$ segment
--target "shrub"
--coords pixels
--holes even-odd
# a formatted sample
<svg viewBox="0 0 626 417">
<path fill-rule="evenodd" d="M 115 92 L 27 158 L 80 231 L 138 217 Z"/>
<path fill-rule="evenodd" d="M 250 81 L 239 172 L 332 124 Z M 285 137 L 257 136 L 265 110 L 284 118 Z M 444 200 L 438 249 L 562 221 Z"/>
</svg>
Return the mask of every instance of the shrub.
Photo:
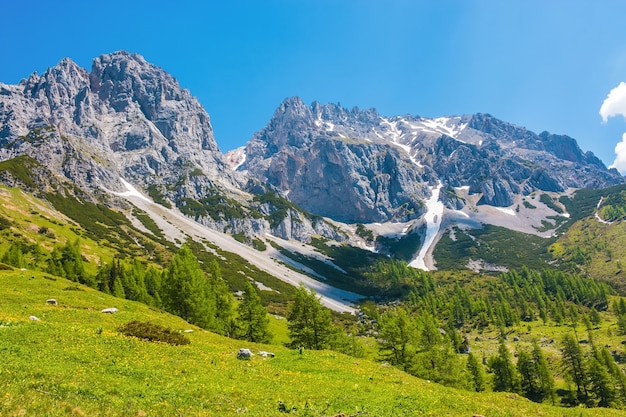
<svg viewBox="0 0 626 417">
<path fill-rule="evenodd" d="M 133 320 L 125 324 L 119 329 L 121 333 L 127 336 L 131 336 L 151 341 L 155 341 L 167 343 L 171 345 L 185 345 L 190 344 L 190 340 L 182 334 L 174 330 L 157 324 Z"/>
</svg>

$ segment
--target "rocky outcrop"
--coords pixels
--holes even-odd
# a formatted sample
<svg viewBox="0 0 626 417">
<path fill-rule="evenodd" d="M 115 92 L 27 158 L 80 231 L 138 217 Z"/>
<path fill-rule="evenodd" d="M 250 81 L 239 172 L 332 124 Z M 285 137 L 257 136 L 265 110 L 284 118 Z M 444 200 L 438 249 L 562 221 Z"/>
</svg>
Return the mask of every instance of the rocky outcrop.
<svg viewBox="0 0 626 417">
<path fill-rule="evenodd" d="M 266 127 L 256 134 L 245 148 L 245 162 L 237 156 L 237 167 L 265 181 L 286 193 L 292 201 L 309 211 L 346 222 L 364 222 L 404 221 L 420 217 L 424 211 L 423 201 L 429 197 L 431 187 L 441 181 L 445 188 L 468 186 L 470 194 L 481 194 L 479 204 L 507 207 L 513 204 L 516 196 L 537 190 L 561 192 L 569 188 L 598 188 L 625 182 L 616 170 L 609 170 L 591 152 L 583 153 L 573 138 L 546 133 L 536 134 L 526 129 L 499 120 L 487 114 L 431 119 L 414 116 L 382 117 L 374 110 L 344 109 L 339 105 L 314 103 L 307 107 L 298 97 L 285 100 L 278 108 Z M 449 208 L 459 209 L 465 202 L 448 191 L 442 199 Z"/>
<path fill-rule="evenodd" d="M 115 190 L 120 188 L 119 176 L 141 187 L 146 187 L 152 184 L 175 184 L 182 178 L 192 172 L 207 178 L 202 186 L 214 188 L 218 186 L 235 187 L 239 183 L 228 167 L 215 142 L 209 117 L 197 100 L 188 91 L 181 88 L 174 78 L 159 68 L 145 61 L 141 56 L 121 51 L 94 59 L 91 72 L 86 71 L 67 58 L 40 76 L 35 73 L 17 85 L 0 84 L 0 140 L 2 159 L 8 159 L 17 155 L 26 154 L 65 176 L 82 188 L 103 186 Z"/>
</svg>

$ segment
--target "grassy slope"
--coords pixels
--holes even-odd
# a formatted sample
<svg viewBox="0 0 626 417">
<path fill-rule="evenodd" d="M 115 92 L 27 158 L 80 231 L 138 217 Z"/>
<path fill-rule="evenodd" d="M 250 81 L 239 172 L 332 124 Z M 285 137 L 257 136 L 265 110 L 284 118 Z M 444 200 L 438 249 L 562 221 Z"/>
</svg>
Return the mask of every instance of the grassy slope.
<svg viewBox="0 0 626 417">
<path fill-rule="evenodd" d="M 593 216 L 601 198 L 610 201 L 617 198 L 618 202 L 623 200 L 620 195 L 626 189 L 626 185 L 620 185 L 601 190 L 580 190 L 576 192 L 574 199 L 562 199 L 572 216 L 569 221 L 572 225 L 549 247 L 553 257 L 563 266 L 611 284 L 622 294 L 626 294 L 626 275 L 622 269 L 626 264 L 626 224 L 622 219 L 607 225 L 600 222 Z"/>
<path fill-rule="evenodd" d="M 477 414 L 488 416 L 625 416 L 623 411 L 598 409 L 592 410 L 555 408 L 536 404 L 512 394 L 478 394 L 447 388 L 411 377 L 393 368 L 365 360 L 357 360 L 329 351 L 299 353 L 279 347 L 256 345 L 228 339 L 197 329 L 189 335 L 192 345 L 177 347 L 122 337 L 116 328 L 132 319 L 150 321 L 177 329 L 194 328 L 182 320 L 138 303 L 115 298 L 64 280 L 26 271 L 3 271 L 0 277 L 0 416 L 23 415 L 46 416 L 79 415 L 120 416 L 224 415 L 276 416 L 285 414 L 278 410 L 279 401 L 298 409 L 296 415 L 324 416 L 365 412 L 373 416 L 413 416 L 417 415 L 466 416 Z M 276 353 L 276 359 L 263 359 L 257 356 L 250 361 L 238 361 L 235 356 L 237 348 L 248 345 L 254 351 L 270 349 Z M 119 307 L 119 314 L 109 315 L 100 313 L 101 308 Z M 45 300 L 52 297 L 58 300 L 59 306 L 46 305 Z M 42 321 L 29 321 L 30 314 L 39 317 Z"/>
<path fill-rule="evenodd" d="M 36 243 L 46 250 L 51 251 L 55 245 L 63 245 L 67 242 L 74 242 L 79 239 L 81 245 L 81 251 L 87 261 L 85 265 L 89 274 L 95 274 L 99 262 L 111 260 L 117 251 L 106 245 L 101 245 L 85 234 L 83 229 L 67 217 L 55 210 L 46 202 L 16 188 L 0 187 L 0 215 L 12 222 L 11 228 L 4 230 L 0 236 L 0 254 L 4 253 L 12 240 L 18 237 L 22 238 L 31 243 Z M 42 228 L 48 229 L 46 233 L 41 233 Z"/>
</svg>

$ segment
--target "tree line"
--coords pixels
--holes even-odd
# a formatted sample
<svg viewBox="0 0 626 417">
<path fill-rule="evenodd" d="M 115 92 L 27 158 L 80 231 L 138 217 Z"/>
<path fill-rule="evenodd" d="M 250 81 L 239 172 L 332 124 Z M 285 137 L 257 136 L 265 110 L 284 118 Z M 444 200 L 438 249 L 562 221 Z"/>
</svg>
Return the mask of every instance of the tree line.
<svg viewBox="0 0 626 417">
<path fill-rule="evenodd" d="M 355 356 L 365 356 L 365 350 L 359 334 L 370 334 L 377 342 L 378 358 L 416 376 L 443 384 L 477 391 L 490 390 L 515 392 L 537 401 L 557 402 L 554 373 L 556 368 L 568 387 L 559 394 L 563 404 L 583 404 L 587 406 L 626 406 L 626 380 L 614 354 L 595 343 L 592 330 L 601 322 L 599 312 L 609 309 L 609 286 L 587 278 L 552 270 L 536 271 L 525 268 L 500 274 L 496 277 L 482 276 L 466 282 L 456 277 L 441 278 L 409 267 L 401 262 L 390 260 L 377 264 L 368 274 L 369 279 L 404 289 L 406 296 L 402 301 L 367 309 L 369 324 L 349 327 L 338 323 L 329 310 L 323 308 L 316 293 L 303 287 L 297 288 L 287 314 L 290 347 L 304 349 L 331 349 Z M 223 335 L 253 342 L 266 343 L 272 339 L 267 311 L 253 282 L 247 282 L 237 301 L 222 276 L 219 264 L 213 258 L 200 263 L 189 246 L 183 245 L 167 264 L 160 266 L 139 261 L 115 259 L 99 266 L 95 276 L 86 273 L 78 241 L 55 247 L 47 257 L 46 271 L 98 289 L 103 292 L 163 309 L 201 327 Z M 515 360 L 507 342 L 508 328 L 537 319 L 557 325 L 571 324 L 572 330 L 558 342 L 560 350 L 558 364 L 550 364 L 538 342 L 515 351 Z M 498 329 L 500 336 L 496 353 L 489 357 L 477 357 L 467 337 L 468 329 L 482 330 L 487 328 Z M 19 243 L 13 243 L 3 255 L 2 262 L 23 268 L 29 263 Z M 618 333 L 626 336 L 626 301 L 618 298 L 610 307 L 616 317 Z M 588 332 L 587 350 L 582 347 L 576 328 L 582 321 Z M 36 248 L 27 247 L 29 257 L 45 255 Z"/>
</svg>

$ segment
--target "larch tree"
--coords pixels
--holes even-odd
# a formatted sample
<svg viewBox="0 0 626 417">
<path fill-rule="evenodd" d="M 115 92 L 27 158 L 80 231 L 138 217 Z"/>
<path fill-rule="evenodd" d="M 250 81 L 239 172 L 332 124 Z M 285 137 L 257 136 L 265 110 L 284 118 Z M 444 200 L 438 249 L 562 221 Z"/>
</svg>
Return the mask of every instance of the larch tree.
<svg viewBox="0 0 626 417">
<path fill-rule="evenodd" d="M 253 342 L 267 343 L 271 340 L 272 336 L 269 330 L 269 319 L 267 316 L 267 311 L 263 305 L 256 289 L 250 282 L 246 282 L 243 298 L 237 309 L 238 315 L 236 319 L 236 336 L 241 339 Z"/>
<path fill-rule="evenodd" d="M 313 290 L 307 290 L 302 284 L 296 291 L 293 305 L 288 316 L 288 329 L 292 347 L 302 347 L 317 350 L 328 348 L 334 329 L 330 312 L 322 306 L 320 300 Z"/>
<path fill-rule="evenodd" d="M 164 275 L 162 283 L 162 300 L 164 308 L 169 312 L 179 316 L 193 324 L 206 328 L 212 328 L 216 310 L 215 303 L 215 298 L 211 296 L 209 283 L 196 258 L 188 246 L 183 245 L 174 257 Z"/>
</svg>

